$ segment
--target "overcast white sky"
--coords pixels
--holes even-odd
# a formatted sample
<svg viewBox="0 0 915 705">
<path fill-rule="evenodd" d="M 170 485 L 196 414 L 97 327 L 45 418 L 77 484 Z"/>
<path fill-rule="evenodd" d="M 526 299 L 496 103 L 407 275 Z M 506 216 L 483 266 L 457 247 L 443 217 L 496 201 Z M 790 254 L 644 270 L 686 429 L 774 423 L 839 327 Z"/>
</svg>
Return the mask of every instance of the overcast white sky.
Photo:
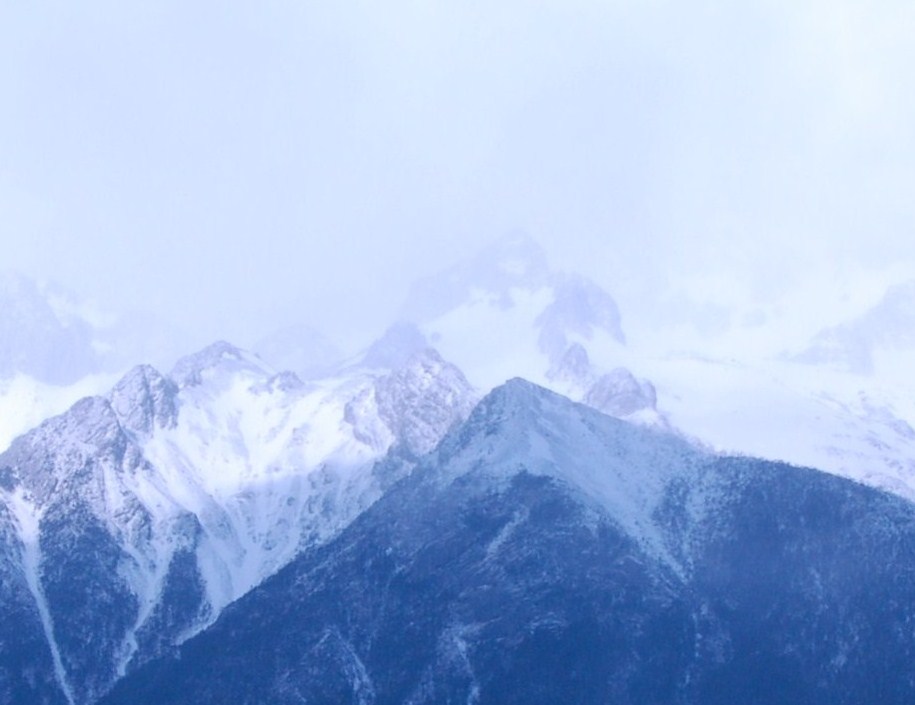
<svg viewBox="0 0 915 705">
<path fill-rule="evenodd" d="M 154 2 L 40 1 L 0 6 L 0 266 L 55 280 L 117 308 L 148 307 L 207 338 L 224 337 L 249 345 L 269 328 L 298 321 L 314 324 L 341 340 L 386 325 L 411 282 L 516 227 L 538 238 L 558 267 L 585 271 L 619 297 L 625 316 L 656 314 L 682 297 L 768 305 L 792 292 L 806 292 L 810 306 L 854 300 L 857 286 L 915 265 L 915 41 L 915 3 L 875 0 L 721 2 L 540 0 L 436 2 Z"/>
</svg>

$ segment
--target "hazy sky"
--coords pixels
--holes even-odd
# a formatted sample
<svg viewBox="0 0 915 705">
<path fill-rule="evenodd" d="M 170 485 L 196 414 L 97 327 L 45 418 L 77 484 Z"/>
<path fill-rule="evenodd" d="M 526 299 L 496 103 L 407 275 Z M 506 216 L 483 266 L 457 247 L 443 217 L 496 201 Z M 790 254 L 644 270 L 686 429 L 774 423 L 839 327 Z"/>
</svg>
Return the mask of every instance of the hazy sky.
<svg viewBox="0 0 915 705">
<path fill-rule="evenodd" d="M 771 303 L 796 290 L 819 302 L 850 301 L 849 287 L 915 266 L 915 41 L 915 3 L 849 0 L 773 2 L 592 1 L 328 2 L 36 2 L 0 6 L 0 266 L 55 279 L 116 309 L 146 307 L 208 338 L 225 337 L 247 345 L 273 326 L 306 321 L 345 341 L 387 324 L 410 283 L 516 227 L 538 238 L 558 267 L 583 270 L 621 299 L 624 316 L 639 306 L 657 315 L 672 300 Z"/>
</svg>

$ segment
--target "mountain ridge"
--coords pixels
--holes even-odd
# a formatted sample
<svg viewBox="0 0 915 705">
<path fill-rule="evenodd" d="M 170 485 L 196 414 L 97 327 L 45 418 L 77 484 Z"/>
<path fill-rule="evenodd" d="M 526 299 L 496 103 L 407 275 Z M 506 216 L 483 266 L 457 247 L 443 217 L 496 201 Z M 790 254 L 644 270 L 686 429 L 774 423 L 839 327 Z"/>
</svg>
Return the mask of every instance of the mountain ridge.
<svg viewBox="0 0 915 705">
<path fill-rule="evenodd" d="M 915 640 L 898 608 L 915 594 L 915 557 L 903 547 L 915 534 L 915 509 L 906 501 L 825 473 L 747 458 L 721 458 L 694 450 L 661 455 L 650 464 L 664 480 L 663 492 L 647 513 L 674 564 L 643 541 L 643 527 L 627 522 L 622 505 L 592 499 L 584 472 L 574 472 L 568 462 L 588 464 L 591 476 L 610 472 L 614 458 L 562 460 L 547 473 L 542 448 L 517 443 L 519 427 L 548 440 L 553 450 L 585 432 L 624 444 L 661 433 L 618 421 L 516 379 L 487 396 L 464 423 L 443 439 L 438 448 L 331 542 L 309 551 L 227 610 L 213 627 L 181 647 L 180 655 L 153 663 L 119 683 L 103 705 L 213 703 L 224 701 L 346 703 L 591 703 L 600 701 L 670 703 L 808 703 L 907 702 L 915 690 Z M 499 443 L 517 448 L 514 457 L 500 457 Z M 623 460 L 625 468 L 642 480 L 641 468 Z"/>
<path fill-rule="evenodd" d="M 56 678 L 69 702 L 91 703 L 130 668 L 175 645 L 208 624 L 226 606 L 292 559 L 302 548 L 329 538 L 368 505 L 468 409 L 474 394 L 461 373 L 431 350 L 422 352 L 396 371 L 356 372 L 335 382 L 309 386 L 271 371 L 257 359 L 223 342 L 178 362 L 174 380 L 145 365 L 123 376 L 107 397 L 89 397 L 15 441 L 0 457 L 1 505 L 16 506 L 18 514 L 6 522 L 23 551 L 8 567 L 12 575 L 26 576 L 52 652 L 60 655 Z M 88 652 L 78 635 L 85 633 L 98 640 Z"/>
</svg>

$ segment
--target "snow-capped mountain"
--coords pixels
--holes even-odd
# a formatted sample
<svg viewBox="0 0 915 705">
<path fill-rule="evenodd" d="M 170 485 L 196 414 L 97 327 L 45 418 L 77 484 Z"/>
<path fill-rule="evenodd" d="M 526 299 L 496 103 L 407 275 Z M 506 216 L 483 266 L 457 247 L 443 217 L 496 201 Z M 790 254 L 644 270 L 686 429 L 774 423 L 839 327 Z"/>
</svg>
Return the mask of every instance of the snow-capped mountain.
<svg viewBox="0 0 915 705">
<path fill-rule="evenodd" d="M 683 352 L 673 344 L 657 347 L 664 334 L 656 332 L 647 340 L 625 335 L 621 314 L 612 297 L 591 281 L 551 270 L 544 251 L 529 237 L 514 234 L 474 257 L 415 285 L 401 314 L 406 322 L 382 340 L 406 352 L 431 342 L 464 371 L 470 380 L 486 391 L 514 376 L 521 376 L 615 416 L 675 430 L 720 452 L 739 453 L 816 467 L 915 499 L 915 389 L 909 360 L 914 350 L 915 284 L 893 286 L 873 309 L 846 324 L 815 335 L 809 349 L 798 355 L 749 354 L 736 358 L 715 350 L 715 345 Z M 775 317 L 764 325 L 779 326 Z"/>
<path fill-rule="evenodd" d="M 116 378 L 107 373 L 101 356 L 95 325 L 98 321 L 67 292 L 50 284 L 41 284 L 16 272 L 1 272 L 0 277 L 0 450 L 7 448 L 12 439 L 34 427 L 51 416 L 61 413 L 82 397 L 103 392 L 113 384 Z"/>
<path fill-rule="evenodd" d="M 742 362 L 685 355 L 644 359 L 638 369 L 656 384 L 659 407 L 673 427 L 721 452 L 739 453 L 814 467 L 915 499 L 915 387 L 905 376 L 894 379 L 865 377 L 825 367 L 812 367 L 786 360 L 759 360 Z"/>
<path fill-rule="evenodd" d="M 634 370 L 652 380 L 658 395 L 658 405 L 672 426 L 720 451 L 741 453 L 820 468 L 915 500 L 915 379 L 912 375 L 911 357 L 915 350 L 912 334 L 915 287 L 907 283 L 890 287 L 882 299 L 862 315 L 813 335 L 811 343 L 800 354 L 746 355 L 739 358 L 641 349 L 641 360 L 631 363 Z"/>
<path fill-rule="evenodd" d="M 82 397 L 105 393 L 124 372 L 140 362 L 173 362 L 177 357 L 175 346 L 182 336 L 155 315 L 138 313 L 119 319 L 100 311 L 73 293 L 53 283 L 36 281 L 16 272 L 2 272 L 0 276 L 0 450 L 6 449 L 14 437 L 38 425 L 41 421 L 63 412 Z"/>
<path fill-rule="evenodd" d="M 579 399 L 589 398 L 600 408 L 615 415 L 636 418 L 647 423 L 664 423 L 655 408 L 655 396 L 649 381 L 635 378 L 624 366 L 629 357 L 620 313 L 613 297 L 588 278 L 552 271 L 542 248 L 525 234 L 514 234 L 500 240 L 468 260 L 414 284 L 400 314 L 403 321 L 383 337 L 389 349 L 395 342 L 402 351 L 430 343 L 461 368 L 473 383 L 486 391 L 517 375 Z"/>
<path fill-rule="evenodd" d="M 721 452 L 737 452 L 813 466 L 915 498 L 915 471 L 913 443 L 915 384 L 909 384 L 912 337 L 913 284 L 895 285 L 870 311 L 813 336 L 811 344 L 799 354 L 730 356 L 710 347 L 687 350 L 658 347 L 664 332 L 657 332 L 648 340 L 625 333 L 621 313 L 611 295 L 584 277 L 553 271 L 543 250 L 530 237 L 516 234 L 501 240 L 467 260 L 414 284 L 396 322 L 359 357 L 342 364 L 340 352 L 317 332 L 300 327 L 280 331 L 260 342 L 260 354 L 277 369 L 295 369 L 312 382 L 349 368 L 391 369 L 431 345 L 456 364 L 483 392 L 518 375 L 618 417 L 677 430 Z M 105 326 L 85 312 L 74 296 L 43 288 L 21 277 L 7 277 L 7 354 L 1 360 L 43 359 L 52 343 L 64 351 L 69 334 L 98 368 L 123 370 L 130 354 L 141 354 L 129 341 L 143 338 L 132 326 L 149 327 L 152 339 L 173 339 L 162 325 L 134 318 Z M 0 381 L 0 448 L 53 413 L 59 413 L 83 395 L 101 393 L 115 381 L 110 375 L 85 376 L 66 386 L 50 384 L 21 371 Z M 52 341 L 39 336 L 32 342 L 45 352 L 30 356 L 29 330 L 57 330 Z M 780 325 L 773 313 L 764 325 Z M 15 320 L 31 322 L 20 330 Z"/>
<path fill-rule="evenodd" d="M 22 373 L 18 373 L 11 377 L 0 381 L 0 450 L 6 449 L 14 438 L 38 426 L 42 421 L 64 412 L 79 400 L 85 397 L 104 393 L 117 381 L 117 376 L 105 373 L 88 375 L 71 384 L 65 385 L 57 385 L 41 382 L 30 376 Z"/>
<path fill-rule="evenodd" d="M 493 391 L 415 469 L 332 540 L 306 553 L 225 611 L 217 623 L 164 658 L 149 663 L 118 683 L 104 705 L 206 705 L 226 702 L 420 704 L 445 703 L 530 704 L 618 702 L 675 705 L 742 703 L 909 703 L 915 693 L 915 638 L 906 607 L 915 599 L 915 507 L 907 501 L 824 473 L 751 459 L 717 457 L 663 432 L 622 422 L 517 379 Z"/>
<path fill-rule="evenodd" d="M 59 691 L 69 703 L 91 703 L 126 672 L 169 649 L 212 622 L 224 608 L 294 558 L 302 549 L 328 540 L 368 507 L 449 429 L 467 415 L 476 397 L 461 373 L 431 350 L 423 350 L 396 370 L 354 370 L 344 377 L 307 385 L 290 372 L 275 373 L 257 357 L 220 342 L 180 361 L 167 377 L 146 365 L 134 369 L 105 397 L 89 397 L 15 441 L 0 458 L 2 530 L 13 550 L 5 555 L 4 584 L 19 585 L 16 598 L 41 630 Z"/>
<path fill-rule="evenodd" d="M 829 333 L 819 334 L 804 355 L 740 360 L 650 348 L 626 335 L 615 299 L 590 280 L 552 271 L 542 250 L 529 238 L 513 235 L 472 259 L 415 285 L 398 321 L 360 355 L 346 361 L 314 331 L 290 330 L 264 340 L 264 351 L 304 372 L 280 371 L 255 355 L 221 342 L 180 360 L 167 375 L 143 364 L 114 382 L 96 374 L 68 385 L 41 382 L 21 371 L 0 382 L 0 449 L 26 428 L 0 457 L 0 600 L 9 607 L 0 626 L 0 702 L 90 705 L 120 682 L 124 693 L 157 692 L 148 702 L 185 702 L 196 691 L 186 669 L 160 660 L 180 648 L 183 664 L 202 664 L 202 673 L 235 684 L 225 667 L 251 678 L 253 701 L 384 702 L 497 701 L 504 683 L 492 656 L 494 638 L 531 669 L 557 670 L 513 636 L 509 626 L 547 637 L 537 614 L 559 612 L 559 647 L 584 658 L 561 631 L 576 621 L 549 601 L 568 587 L 562 576 L 587 584 L 583 605 L 610 586 L 632 597 L 632 630 L 661 619 L 691 644 L 712 636 L 715 647 L 672 645 L 666 665 L 686 681 L 650 696 L 626 679 L 614 683 L 632 700 L 715 702 L 708 658 L 738 679 L 752 677 L 731 661 L 762 622 L 733 622 L 732 601 L 755 608 L 739 591 L 756 589 L 728 576 L 747 546 L 765 537 L 751 531 L 757 509 L 787 532 L 772 558 L 773 569 L 796 549 L 816 563 L 819 577 L 788 575 L 803 591 L 775 593 L 808 612 L 825 573 L 837 570 L 820 536 L 807 535 L 820 519 L 842 533 L 837 516 L 855 516 L 860 535 L 842 535 L 856 556 L 864 543 L 900 565 L 889 600 L 908 600 L 909 562 L 892 547 L 908 540 L 909 505 L 848 483 L 783 466 L 719 457 L 727 451 L 815 467 L 915 499 L 915 386 L 907 382 L 909 291 L 895 288 L 873 311 L 839 328 L 867 350 L 865 367 L 815 352 Z M 240 655 L 227 652 L 231 667 L 205 656 L 230 632 L 260 644 L 257 620 L 286 631 L 265 616 L 270 599 L 290 604 L 276 612 L 312 651 L 262 672 L 238 667 Z M 7 298 L 29 320 L 78 321 L 98 364 L 113 357 L 101 332 L 70 303 L 22 280 Z M 860 667 L 881 669 L 852 646 L 802 662 L 827 679 L 842 671 L 861 695 Z M 835 576 L 829 610 L 873 611 L 893 629 L 902 628 L 878 606 L 859 604 Z M 635 673 L 657 646 L 652 637 L 626 643 L 636 662 L 612 665 Z M 513 612 L 505 606 L 516 593 L 506 575 L 525 580 L 536 598 Z M 463 579 L 483 593 L 498 586 L 491 605 L 453 598 Z M 512 558 L 545 552 L 555 564 L 545 582 L 529 581 L 541 562 Z M 379 605 L 364 596 L 372 581 L 405 590 Z M 421 616 L 406 643 L 393 625 L 405 618 L 403 604 Z M 471 551 L 450 577 L 435 552 Z M 485 625 L 494 610 L 515 614 L 515 622 L 491 634 Z M 873 512 L 892 517 L 902 535 L 883 536 Z M 828 622 L 830 638 L 866 644 L 867 634 L 843 632 Z M 165 696 L 148 680 L 150 672 L 181 689 Z M 340 612 L 333 594 L 369 605 Z M 690 600 L 707 588 L 713 617 Z M 77 395 L 86 396 L 67 411 L 34 427 L 45 413 L 63 410 Z M 530 703 L 552 690 L 543 682 L 527 695 Z M 806 630 L 773 607 L 782 627 Z M 585 406 L 516 379 L 522 375 Z M 772 655 L 801 643 L 773 640 Z M 480 395 L 468 380 L 490 396 L 466 419 Z M 642 612 L 641 595 L 665 613 Z M 594 643 L 604 648 L 610 633 L 603 625 Z M 398 684 L 378 673 L 399 668 Z M 302 582 L 315 586 L 302 607 Z"/>
</svg>

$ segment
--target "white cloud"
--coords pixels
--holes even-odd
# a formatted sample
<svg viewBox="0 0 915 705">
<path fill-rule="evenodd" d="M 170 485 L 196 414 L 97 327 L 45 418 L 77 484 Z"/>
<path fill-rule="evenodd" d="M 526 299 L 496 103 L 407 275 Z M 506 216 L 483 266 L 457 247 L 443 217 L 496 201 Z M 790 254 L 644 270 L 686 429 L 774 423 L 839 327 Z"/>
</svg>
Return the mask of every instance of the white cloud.
<svg viewBox="0 0 915 705">
<path fill-rule="evenodd" d="M 601 278 L 637 314 L 649 315 L 677 290 L 746 310 L 803 294 L 806 277 L 864 281 L 867 272 L 912 260 L 915 156 L 909 127 L 915 118 L 913 7 L 903 2 L 672 2 L 422 2 L 306 4 L 280 1 L 241 7 L 163 3 L 143 7 L 107 2 L 12 5 L 0 9 L 0 87 L 7 102 L 0 118 L 0 149 L 6 170 L 0 189 L 7 262 L 129 305 L 151 304 L 205 335 L 234 337 L 241 344 L 296 316 L 355 340 L 394 312 L 410 280 L 516 226 L 530 230 L 560 264 Z"/>
</svg>

